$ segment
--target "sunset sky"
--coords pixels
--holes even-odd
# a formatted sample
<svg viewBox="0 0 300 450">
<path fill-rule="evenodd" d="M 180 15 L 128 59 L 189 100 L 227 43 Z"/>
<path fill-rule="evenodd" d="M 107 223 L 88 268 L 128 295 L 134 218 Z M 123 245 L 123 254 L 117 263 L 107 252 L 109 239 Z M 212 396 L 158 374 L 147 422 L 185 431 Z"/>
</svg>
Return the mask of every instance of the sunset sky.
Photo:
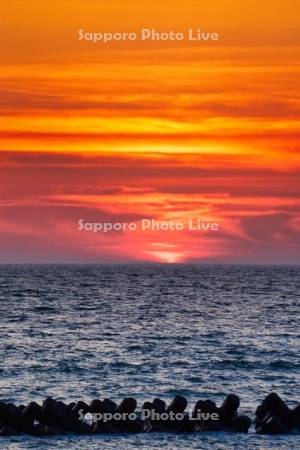
<svg viewBox="0 0 300 450">
<path fill-rule="evenodd" d="M 0 141 L 0 262 L 137 262 L 300 263 L 300 85 L 300 0 L 218 0 L 207 2 L 196 0 L 135 1 L 63 0 L 1 0 Z M 221 224 L 219 232 L 130 232 L 96 233 L 78 231 L 78 219 L 88 222 L 138 222 L 143 218 L 183 222 L 196 217 Z M 142 28 L 182 31 L 193 28 L 219 33 L 221 40 L 213 42 L 178 41 L 174 42 L 115 42 L 104 44 L 78 40 L 78 29 L 95 32 L 137 32 Z"/>
</svg>

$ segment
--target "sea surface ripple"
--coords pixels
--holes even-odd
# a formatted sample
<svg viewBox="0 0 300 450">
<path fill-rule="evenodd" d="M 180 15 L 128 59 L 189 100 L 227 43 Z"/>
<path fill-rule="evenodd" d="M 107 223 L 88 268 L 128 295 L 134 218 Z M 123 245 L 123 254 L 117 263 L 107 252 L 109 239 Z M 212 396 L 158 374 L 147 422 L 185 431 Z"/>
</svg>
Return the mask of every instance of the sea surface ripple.
<svg viewBox="0 0 300 450">
<path fill-rule="evenodd" d="M 67 401 L 109 397 L 117 401 L 129 395 L 137 398 L 139 406 L 146 400 L 159 396 L 168 401 L 177 393 L 188 397 L 190 408 L 197 400 L 210 398 L 219 404 L 230 391 L 241 397 L 241 411 L 253 417 L 256 406 L 270 391 L 277 391 L 292 407 L 300 397 L 300 321 L 299 317 L 300 291 L 300 266 L 158 265 L 116 265 L 0 265 L 0 333 L 1 363 L 0 368 L 1 400 L 21 404 L 34 400 L 40 402 L 48 396 Z M 121 449 L 239 449 L 300 449 L 300 435 L 272 437 L 255 435 L 253 429 L 248 435 L 225 433 L 208 433 L 188 435 L 155 433 L 142 435 L 110 436 L 79 436 L 72 435 L 40 438 L 24 436 L 0 438 L 0 447 L 6 449 Z"/>
</svg>

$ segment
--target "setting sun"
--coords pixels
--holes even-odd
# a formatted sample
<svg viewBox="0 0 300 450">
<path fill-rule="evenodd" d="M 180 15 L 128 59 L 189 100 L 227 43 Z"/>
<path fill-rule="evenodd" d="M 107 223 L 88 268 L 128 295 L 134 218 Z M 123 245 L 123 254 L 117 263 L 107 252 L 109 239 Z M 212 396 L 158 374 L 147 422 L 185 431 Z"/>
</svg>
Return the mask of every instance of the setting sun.
<svg viewBox="0 0 300 450">
<path fill-rule="evenodd" d="M 299 123 L 299 65 L 297 61 L 300 41 L 293 1 L 286 1 L 279 36 L 274 1 L 268 0 L 259 5 L 259 19 L 264 27 L 259 26 L 250 1 L 232 3 L 226 0 L 219 0 L 217 5 L 200 2 L 140 2 L 114 0 L 110 2 L 46 1 L 42 3 L 10 1 L 1 5 L 5 37 L 0 44 L 2 67 L 1 74 L 0 137 L 1 205 L 0 236 L 3 258 L 21 262 L 29 252 L 33 261 L 150 261 L 183 262 L 203 261 L 220 262 L 270 262 L 280 256 L 286 262 L 298 261 L 299 183 L 300 158 L 298 149 Z M 218 233 L 201 233 L 186 229 L 174 236 L 173 231 L 134 233 L 121 231 L 108 235 L 104 233 L 80 233 L 76 223 L 81 219 L 90 222 L 139 222 L 143 219 L 160 221 L 170 220 L 187 221 L 191 219 L 216 222 L 220 225 Z M 136 39 L 110 39 L 103 43 L 103 33 L 136 34 Z M 142 30 L 149 27 L 158 39 L 141 39 Z M 85 39 L 80 30 L 97 35 L 100 40 Z M 157 240 L 173 247 L 165 249 L 153 246 Z M 199 32 L 201 39 L 189 39 L 190 29 L 196 38 Z M 126 17 L 127 8 L 133 8 L 134 14 Z M 168 39 L 161 39 L 162 32 L 169 35 Z M 213 33 L 218 33 L 218 40 L 211 38 Z"/>
</svg>

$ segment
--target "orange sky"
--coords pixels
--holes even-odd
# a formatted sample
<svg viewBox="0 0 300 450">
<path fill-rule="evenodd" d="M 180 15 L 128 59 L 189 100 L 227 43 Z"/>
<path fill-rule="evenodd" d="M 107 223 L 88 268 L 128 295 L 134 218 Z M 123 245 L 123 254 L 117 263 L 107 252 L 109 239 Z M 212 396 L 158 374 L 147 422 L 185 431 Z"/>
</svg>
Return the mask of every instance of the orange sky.
<svg viewBox="0 0 300 450">
<path fill-rule="evenodd" d="M 1 2 L 0 81 L 0 262 L 82 262 L 113 261 L 299 263 L 300 247 L 300 156 L 299 152 L 300 0 L 235 1 L 219 0 L 213 2 L 185 1 L 131 1 L 55 0 L 37 1 L 5 0 Z M 104 44 L 78 41 L 78 29 L 95 32 L 138 31 L 143 27 L 184 32 L 190 27 L 220 34 L 218 42 L 128 42 Z M 79 232 L 77 221 L 82 218 L 89 222 L 138 222 L 143 218 L 185 222 L 193 216 L 220 223 L 219 232 L 117 232 L 108 234 Z"/>
</svg>

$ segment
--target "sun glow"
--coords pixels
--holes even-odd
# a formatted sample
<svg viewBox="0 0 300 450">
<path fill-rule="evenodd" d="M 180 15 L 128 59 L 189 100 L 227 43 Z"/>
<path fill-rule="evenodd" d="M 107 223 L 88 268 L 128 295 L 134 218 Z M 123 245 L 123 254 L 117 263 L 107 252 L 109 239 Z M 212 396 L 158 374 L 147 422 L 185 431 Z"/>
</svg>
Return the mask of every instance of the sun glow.
<svg viewBox="0 0 300 450">
<path fill-rule="evenodd" d="M 182 262 L 184 258 L 182 254 L 178 252 L 170 251 L 166 251 L 160 250 L 162 251 L 157 250 L 159 251 L 146 251 L 145 253 L 158 262 L 171 263 L 175 263 Z"/>
<path fill-rule="evenodd" d="M 1 66 L 0 139 L 0 261 L 22 261 L 30 255 L 33 261 L 150 261 L 171 263 L 191 261 L 227 262 L 299 262 L 299 188 L 300 155 L 299 148 L 300 112 L 299 88 L 300 68 L 298 62 L 300 35 L 294 0 L 286 0 L 282 6 L 274 7 L 274 0 L 259 2 L 260 27 L 253 11 L 253 1 L 217 0 L 218 15 L 215 3 L 194 1 L 134 1 L 86 2 L 79 0 L 45 0 L 41 2 L 12 0 L 0 3 L 3 37 L 0 41 Z M 153 29 L 180 31 L 199 27 L 199 17 L 206 18 L 203 27 L 221 33 L 218 43 L 194 43 L 189 41 L 151 42 L 133 41 L 91 45 L 77 39 L 76 29 L 136 32 L 143 26 L 145 16 Z M 160 221 L 169 220 L 188 221 L 193 218 L 220 223 L 221 231 L 216 234 L 190 230 L 177 233 L 173 231 L 94 233 L 80 233 L 76 224 L 81 218 L 88 222 L 137 223 L 143 219 Z M 282 19 L 278 35 L 278 11 Z"/>
</svg>

